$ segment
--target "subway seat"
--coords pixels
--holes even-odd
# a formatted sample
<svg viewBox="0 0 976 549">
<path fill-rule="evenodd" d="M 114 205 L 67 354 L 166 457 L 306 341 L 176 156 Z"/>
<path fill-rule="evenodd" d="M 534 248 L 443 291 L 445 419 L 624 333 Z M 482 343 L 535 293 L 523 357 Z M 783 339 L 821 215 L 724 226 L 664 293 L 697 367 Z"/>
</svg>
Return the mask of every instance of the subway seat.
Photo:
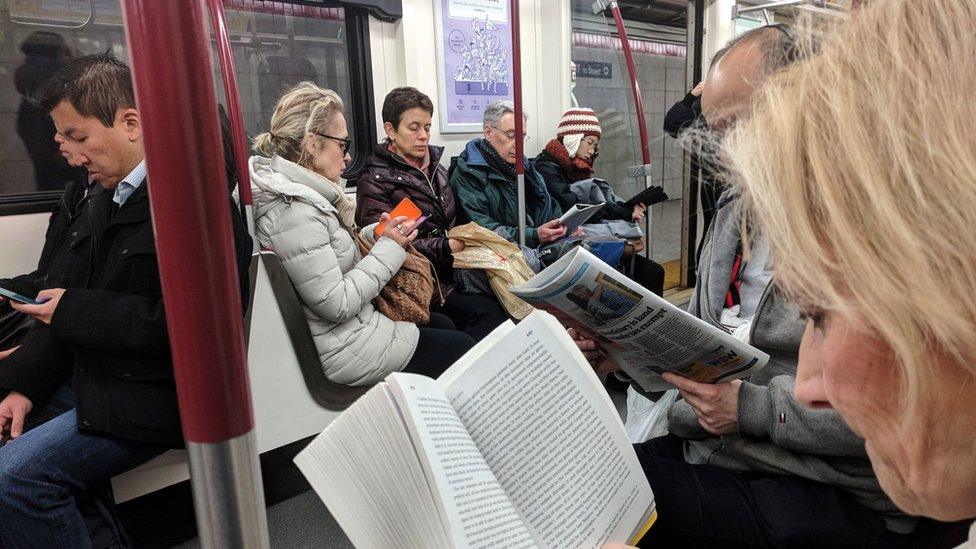
<svg viewBox="0 0 976 549">
<path fill-rule="evenodd" d="M 263 453 L 319 433 L 369 387 L 348 387 L 331 382 L 324 375 L 299 298 L 277 256 L 271 250 L 263 250 L 253 255 L 250 271 L 252 284 L 251 305 L 245 322 L 248 335 L 248 367 L 258 451 Z M 186 450 L 171 450 L 144 464 L 112 479 L 113 494 L 116 502 L 121 503 L 189 479 L 188 459 Z"/>
</svg>

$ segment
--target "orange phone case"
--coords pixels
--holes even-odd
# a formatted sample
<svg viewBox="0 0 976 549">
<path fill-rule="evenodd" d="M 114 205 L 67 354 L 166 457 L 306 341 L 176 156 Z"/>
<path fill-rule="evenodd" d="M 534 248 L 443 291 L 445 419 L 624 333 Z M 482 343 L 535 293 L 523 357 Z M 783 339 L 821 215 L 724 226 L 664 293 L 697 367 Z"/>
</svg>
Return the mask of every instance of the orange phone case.
<svg viewBox="0 0 976 549">
<path fill-rule="evenodd" d="M 408 221 L 412 223 L 421 217 L 422 211 L 408 198 L 404 198 L 389 214 L 391 219 L 401 216 L 405 216 L 408 217 Z M 381 235 L 385 228 L 385 223 L 381 221 L 375 229 L 375 235 Z"/>
</svg>

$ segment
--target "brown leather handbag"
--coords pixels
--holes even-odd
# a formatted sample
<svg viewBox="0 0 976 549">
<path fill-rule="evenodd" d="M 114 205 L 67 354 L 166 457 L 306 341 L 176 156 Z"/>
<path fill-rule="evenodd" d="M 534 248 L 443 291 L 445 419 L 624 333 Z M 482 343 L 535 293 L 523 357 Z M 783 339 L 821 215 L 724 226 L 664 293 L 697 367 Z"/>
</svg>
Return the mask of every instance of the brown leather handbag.
<svg viewBox="0 0 976 549">
<path fill-rule="evenodd" d="M 395 321 L 411 322 L 420 325 L 426 325 L 430 319 L 430 307 L 435 289 L 439 287 L 432 265 L 428 259 L 411 245 L 406 248 L 407 256 L 399 270 L 380 292 L 373 302 L 376 307 L 382 314 Z M 355 237 L 362 255 L 367 256 L 373 244 L 356 232 Z"/>
</svg>

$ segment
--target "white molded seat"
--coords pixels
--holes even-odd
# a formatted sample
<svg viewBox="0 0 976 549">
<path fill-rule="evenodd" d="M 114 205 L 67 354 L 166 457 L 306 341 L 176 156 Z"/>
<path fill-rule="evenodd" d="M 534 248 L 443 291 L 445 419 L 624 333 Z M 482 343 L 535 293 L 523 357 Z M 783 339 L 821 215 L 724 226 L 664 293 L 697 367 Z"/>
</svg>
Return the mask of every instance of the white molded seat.
<svg viewBox="0 0 976 549">
<path fill-rule="evenodd" d="M 298 297 L 278 258 L 270 251 L 262 251 L 255 255 L 251 265 L 252 299 L 248 321 L 248 364 L 258 450 L 262 453 L 319 433 L 346 407 L 366 391 L 369 387 L 349 387 L 333 383 L 325 377 Z M 115 500 L 120 503 L 189 479 L 187 452 L 173 449 L 141 466 L 112 479 Z"/>
</svg>

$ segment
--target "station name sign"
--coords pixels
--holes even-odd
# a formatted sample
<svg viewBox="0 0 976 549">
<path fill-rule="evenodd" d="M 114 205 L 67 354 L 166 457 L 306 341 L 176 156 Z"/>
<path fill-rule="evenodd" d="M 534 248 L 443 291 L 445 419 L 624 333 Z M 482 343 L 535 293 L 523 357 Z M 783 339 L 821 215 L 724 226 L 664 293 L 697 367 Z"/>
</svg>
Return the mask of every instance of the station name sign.
<svg viewBox="0 0 976 549">
<path fill-rule="evenodd" d="M 585 61 L 576 61 L 577 69 L 577 77 L 591 78 L 612 79 L 612 63 Z"/>
</svg>

